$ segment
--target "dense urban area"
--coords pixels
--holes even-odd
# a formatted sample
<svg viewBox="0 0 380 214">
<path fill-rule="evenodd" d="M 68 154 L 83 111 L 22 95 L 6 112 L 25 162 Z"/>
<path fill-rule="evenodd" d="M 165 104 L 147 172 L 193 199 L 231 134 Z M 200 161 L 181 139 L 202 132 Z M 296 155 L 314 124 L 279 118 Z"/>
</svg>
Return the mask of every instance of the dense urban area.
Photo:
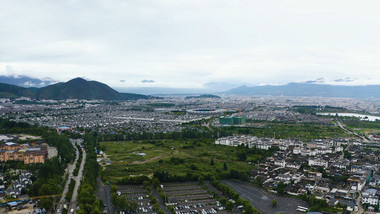
<svg viewBox="0 0 380 214">
<path fill-rule="evenodd" d="M 37 100 L 25 97 L 0 100 L 0 213 L 131 213 L 200 214 L 223 213 L 379 213 L 380 179 L 380 100 L 373 99 L 267 96 L 256 97 L 234 96 L 173 96 L 133 100 Z"/>
</svg>

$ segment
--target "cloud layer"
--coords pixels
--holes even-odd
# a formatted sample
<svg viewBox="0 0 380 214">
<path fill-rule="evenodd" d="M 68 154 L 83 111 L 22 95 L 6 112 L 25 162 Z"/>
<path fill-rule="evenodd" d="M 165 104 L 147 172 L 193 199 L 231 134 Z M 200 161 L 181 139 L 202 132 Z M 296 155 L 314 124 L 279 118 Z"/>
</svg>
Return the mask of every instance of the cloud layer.
<svg viewBox="0 0 380 214">
<path fill-rule="evenodd" d="M 49 76 L 57 80 L 65 81 L 78 76 L 84 76 L 89 79 L 101 81 L 116 87 L 144 86 L 143 80 L 155 80 L 148 85 L 169 87 L 198 88 L 209 82 L 232 82 L 238 84 L 278 84 L 287 82 L 312 80 L 322 77 L 335 83 L 344 84 L 380 84 L 380 24 L 379 1 L 313 1 L 255 1 L 251 0 L 233 1 L 184 1 L 178 0 L 158 1 L 125 1 L 121 0 L 107 1 L 94 0 L 80 1 L 24 1 L 2 0 L 0 4 L 0 46 L 0 74 L 24 74 L 37 77 Z M 335 81 L 349 77 L 353 81 Z"/>
</svg>

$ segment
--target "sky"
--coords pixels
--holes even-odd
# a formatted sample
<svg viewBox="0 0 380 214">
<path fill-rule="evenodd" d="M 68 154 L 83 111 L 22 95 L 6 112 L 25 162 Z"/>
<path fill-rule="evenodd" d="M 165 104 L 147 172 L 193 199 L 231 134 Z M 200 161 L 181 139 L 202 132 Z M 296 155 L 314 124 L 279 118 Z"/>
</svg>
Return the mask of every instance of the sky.
<svg viewBox="0 0 380 214">
<path fill-rule="evenodd" d="M 320 83 L 351 85 L 380 84 L 380 1 L 322 0 L 315 1 L 303 0 L 238 0 L 234 1 L 228 0 L 141 0 L 137 1 L 115 0 L 108 1 L 90 0 L 48 0 L 1 0 L 0 6 L 0 75 L 26 75 L 40 78 L 49 77 L 58 81 L 67 81 L 76 77 L 100 81 L 115 87 L 162 87 L 185 88 L 205 88 L 210 82 L 219 84 L 246 85 L 282 84 L 290 82 L 300 82 L 319 79 Z"/>
</svg>

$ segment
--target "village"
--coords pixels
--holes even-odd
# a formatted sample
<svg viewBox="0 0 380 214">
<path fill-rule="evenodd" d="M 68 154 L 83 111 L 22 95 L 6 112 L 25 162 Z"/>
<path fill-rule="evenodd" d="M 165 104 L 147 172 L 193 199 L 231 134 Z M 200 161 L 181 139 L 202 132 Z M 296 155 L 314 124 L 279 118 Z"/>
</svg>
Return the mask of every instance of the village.
<svg viewBox="0 0 380 214">
<path fill-rule="evenodd" d="M 263 187 L 271 191 L 275 191 L 276 187 L 281 183 L 285 184 L 285 193 L 291 195 L 300 196 L 304 194 L 314 194 L 316 198 L 326 200 L 330 205 L 346 207 L 348 211 L 359 211 L 359 202 L 366 210 L 373 211 L 378 208 L 380 192 L 379 156 L 370 150 L 362 140 L 345 138 L 341 138 L 329 140 L 321 139 L 317 139 L 310 142 L 304 142 L 293 140 L 287 140 L 268 138 L 259 138 L 254 136 L 238 135 L 216 139 L 215 144 L 230 146 L 242 146 L 250 148 L 254 147 L 265 150 L 276 148 L 274 155 L 260 162 L 257 169 L 252 171 L 251 178 L 263 185 Z"/>
</svg>

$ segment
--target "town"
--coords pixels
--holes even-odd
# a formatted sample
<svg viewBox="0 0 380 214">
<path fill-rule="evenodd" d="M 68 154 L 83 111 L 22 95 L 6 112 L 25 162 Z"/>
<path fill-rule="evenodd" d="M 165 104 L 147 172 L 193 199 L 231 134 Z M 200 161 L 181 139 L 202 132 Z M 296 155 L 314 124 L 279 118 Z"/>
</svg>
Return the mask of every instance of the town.
<svg viewBox="0 0 380 214">
<path fill-rule="evenodd" d="M 85 178 L 91 158 L 100 166 L 95 185 L 97 196 L 95 200 L 102 200 L 103 205 L 99 208 L 103 213 L 126 212 L 133 207 L 135 213 L 243 213 L 296 213 L 308 210 L 334 213 L 343 212 L 361 213 L 378 211 L 380 190 L 379 155 L 380 132 L 378 123 L 380 110 L 378 101 L 372 101 L 344 98 L 282 97 L 241 97 L 231 96 L 207 98 L 190 98 L 178 96 L 132 101 L 81 100 L 35 100 L 28 98 L 2 99 L 0 106 L 3 123 L 0 150 L 0 163 L 3 169 L 0 175 L 0 198 L 8 211 L 31 210 L 27 212 L 68 213 L 83 209 L 84 203 L 79 198 L 84 190 L 79 188 Z M 42 185 L 37 178 L 44 172 L 41 167 L 57 160 L 62 170 L 55 173 L 63 178 L 55 191 L 37 191 L 33 189 Z M 370 119 L 337 116 L 342 113 L 361 114 Z M 54 138 L 58 138 L 68 147 L 63 150 Z M 121 202 L 125 195 L 127 206 Z M 46 135 L 56 136 L 47 139 Z M 45 199 L 47 194 L 54 195 Z M 89 139 L 89 133 L 95 136 Z M 326 112 L 332 115 L 321 115 Z"/>
</svg>

